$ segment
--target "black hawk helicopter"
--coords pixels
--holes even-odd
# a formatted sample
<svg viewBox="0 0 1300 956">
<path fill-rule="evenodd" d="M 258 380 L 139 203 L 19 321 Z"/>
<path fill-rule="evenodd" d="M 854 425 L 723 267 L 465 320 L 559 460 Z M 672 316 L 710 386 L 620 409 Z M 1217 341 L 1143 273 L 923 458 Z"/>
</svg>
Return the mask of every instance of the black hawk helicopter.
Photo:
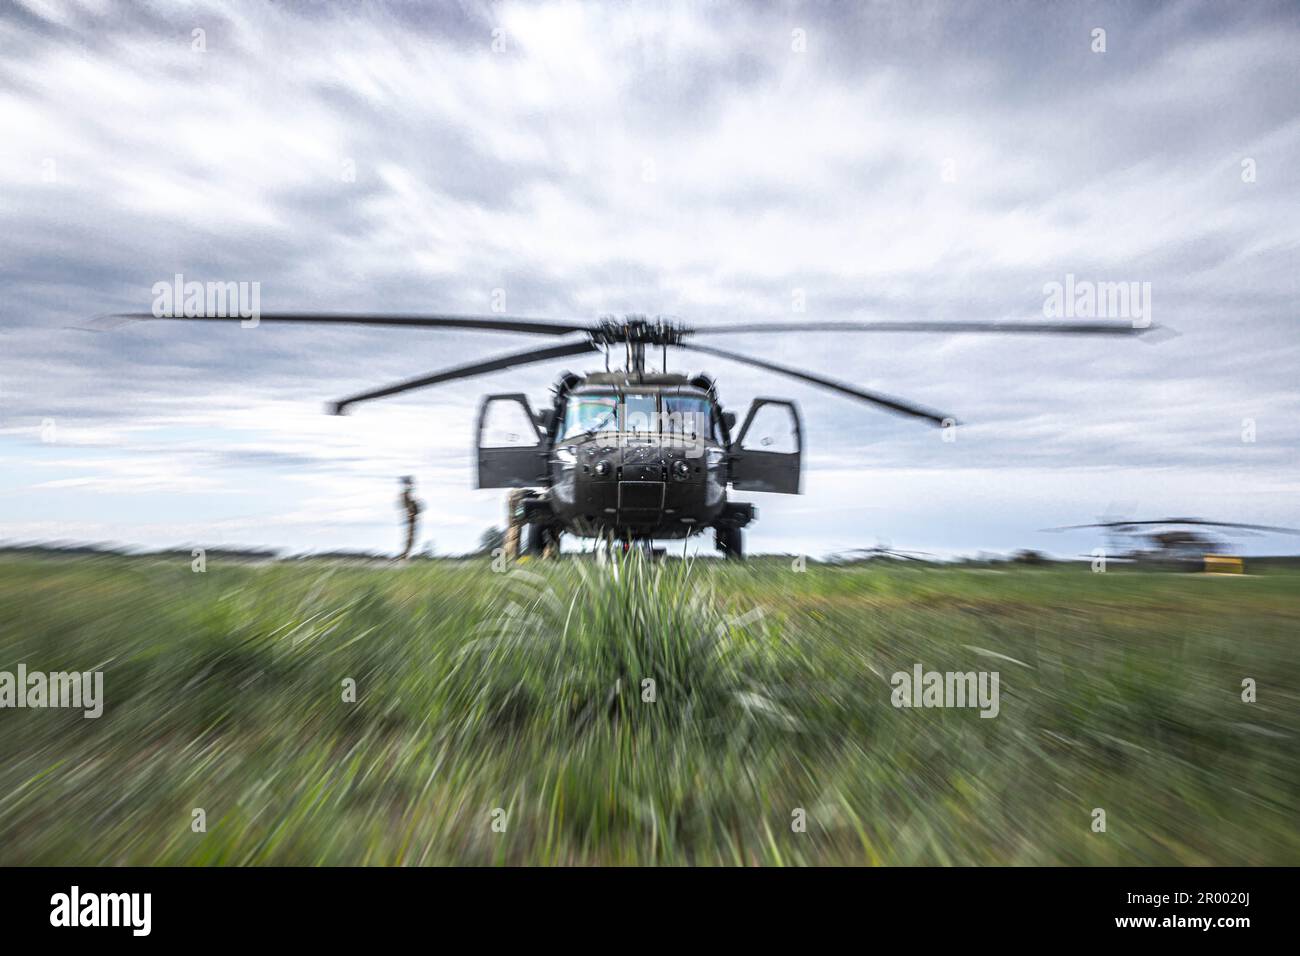
<svg viewBox="0 0 1300 956">
<path fill-rule="evenodd" d="M 937 556 L 929 552 L 893 549 L 887 544 L 879 544 L 870 548 L 853 549 L 831 555 L 827 559 L 827 563 L 839 565 L 852 565 L 872 562 L 895 563 L 911 562 L 925 564 Z"/>
<path fill-rule="evenodd" d="M 1117 519 L 1085 524 L 1043 529 L 1051 533 L 1092 528 L 1102 529 L 1107 539 L 1107 550 L 1110 560 L 1180 570 L 1196 571 L 1213 567 L 1216 557 L 1242 564 L 1240 558 L 1228 555 L 1230 537 L 1270 534 L 1300 534 L 1296 529 L 1254 524 L 1216 521 L 1190 517 L 1168 517 L 1163 519 L 1140 520 Z"/>
<path fill-rule="evenodd" d="M 803 430 L 797 405 L 788 399 L 755 398 L 737 432 L 735 414 L 723 409 L 712 377 L 667 372 L 667 348 L 671 346 L 763 369 L 941 427 L 955 426 L 955 418 L 904 400 L 765 360 L 694 342 L 696 336 L 789 332 L 850 332 L 1136 335 L 1156 328 L 1098 321 L 1063 323 L 986 323 L 821 321 L 691 327 L 668 319 L 629 315 L 579 323 L 495 315 L 263 313 L 258 322 L 473 330 L 572 338 L 557 345 L 529 349 L 449 369 L 346 397 L 328 408 L 338 415 L 361 403 L 518 366 L 604 352 L 606 371 L 560 375 L 549 407 L 535 412 L 523 393 L 492 394 L 482 399 L 477 420 L 477 487 L 529 489 L 515 494 L 511 518 L 529 529 L 527 550 L 538 555 L 556 551 L 561 533 L 628 543 L 684 538 L 713 528 L 716 548 L 728 557 L 743 557 L 742 530 L 757 517 L 753 504 L 729 499 L 728 490 L 800 494 Z M 243 321 L 239 316 L 188 316 L 133 313 L 108 317 L 116 320 Z M 663 349 L 664 372 L 646 369 L 647 349 Z M 625 368 L 609 370 L 609 350 L 625 347 Z"/>
</svg>

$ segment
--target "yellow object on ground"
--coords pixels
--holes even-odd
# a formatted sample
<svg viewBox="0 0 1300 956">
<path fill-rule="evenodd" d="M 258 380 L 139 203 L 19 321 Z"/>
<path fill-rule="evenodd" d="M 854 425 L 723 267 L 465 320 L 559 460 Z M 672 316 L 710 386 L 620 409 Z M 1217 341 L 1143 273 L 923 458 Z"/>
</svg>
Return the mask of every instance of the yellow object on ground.
<svg viewBox="0 0 1300 956">
<path fill-rule="evenodd" d="M 1205 554 L 1204 559 L 1204 571 L 1208 573 L 1216 573 L 1239 574 L 1244 573 L 1244 560 L 1238 556 L 1216 555 Z"/>
</svg>

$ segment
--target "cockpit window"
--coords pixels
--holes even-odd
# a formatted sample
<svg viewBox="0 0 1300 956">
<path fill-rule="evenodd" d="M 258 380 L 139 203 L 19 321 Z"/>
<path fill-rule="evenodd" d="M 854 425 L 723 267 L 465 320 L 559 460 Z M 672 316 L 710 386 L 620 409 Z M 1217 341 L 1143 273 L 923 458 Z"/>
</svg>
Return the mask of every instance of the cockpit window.
<svg viewBox="0 0 1300 956">
<path fill-rule="evenodd" d="M 630 434 L 644 436 L 657 432 L 657 396 L 652 393 L 629 393 L 624 396 L 625 403 L 623 431 Z"/>
<path fill-rule="evenodd" d="M 711 403 L 703 397 L 684 395 L 661 395 L 631 392 L 622 395 L 585 393 L 570 396 L 566 406 L 563 427 L 560 433 L 561 441 L 603 432 L 620 431 L 630 435 L 646 437 L 657 434 L 671 435 L 690 440 L 716 440 Z"/>
<path fill-rule="evenodd" d="M 692 396 L 663 395 L 662 429 L 664 433 L 678 435 L 688 438 L 715 440 L 710 403 L 706 399 Z"/>
<path fill-rule="evenodd" d="M 566 406 L 565 418 L 561 438 L 563 440 L 583 435 L 617 430 L 618 400 L 617 395 L 581 394 L 570 397 Z"/>
</svg>

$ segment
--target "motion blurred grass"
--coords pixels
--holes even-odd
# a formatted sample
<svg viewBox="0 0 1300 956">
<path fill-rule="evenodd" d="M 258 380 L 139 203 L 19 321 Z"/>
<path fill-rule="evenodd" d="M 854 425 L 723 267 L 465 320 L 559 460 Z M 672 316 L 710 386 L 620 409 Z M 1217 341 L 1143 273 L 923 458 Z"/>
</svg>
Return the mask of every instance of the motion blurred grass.
<svg viewBox="0 0 1300 956">
<path fill-rule="evenodd" d="M 64 710 L 0 710 L 0 864 L 1300 864 L 1299 574 L 1287 570 L 1239 578 L 1049 567 L 994 571 L 891 567 L 791 569 L 787 561 L 607 566 L 570 560 L 494 574 L 486 560 L 378 568 L 302 562 L 255 567 L 214 561 L 199 575 L 182 559 L 0 559 L 0 670 L 104 670 L 106 707 L 98 721 Z M 917 662 L 936 670 L 999 670 L 1001 716 L 981 720 L 976 710 L 895 710 L 888 676 Z M 1240 701 L 1242 677 L 1258 681 L 1258 703 Z M 1092 808 L 1106 809 L 1108 832 L 1091 833 Z M 807 833 L 791 832 L 793 808 L 807 810 Z M 192 809 L 206 810 L 207 833 L 191 832 Z M 357 703 L 342 702 L 343 679 L 357 681 Z M 641 680 L 655 679 L 657 700 L 643 703 Z M 493 809 L 505 810 L 506 833 L 492 831 Z"/>
</svg>

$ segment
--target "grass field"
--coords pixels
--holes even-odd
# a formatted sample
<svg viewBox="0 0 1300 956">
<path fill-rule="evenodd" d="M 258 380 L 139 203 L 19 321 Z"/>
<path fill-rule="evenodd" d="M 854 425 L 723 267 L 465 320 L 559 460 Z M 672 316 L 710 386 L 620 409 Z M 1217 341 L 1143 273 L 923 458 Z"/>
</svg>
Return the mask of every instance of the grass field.
<svg viewBox="0 0 1300 956">
<path fill-rule="evenodd" d="M 106 705 L 99 720 L 63 709 L 0 709 L 0 864 L 1300 864 L 1300 574 L 1290 570 L 1232 578 L 1052 567 L 991 570 L 810 567 L 798 574 L 784 560 L 608 565 L 570 560 L 493 573 L 488 561 L 430 562 L 392 569 L 303 562 L 249 566 L 211 561 L 205 574 L 192 573 L 188 560 L 0 558 L 0 671 L 103 670 Z M 1000 713 L 992 720 L 971 709 L 899 709 L 891 705 L 890 675 L 921 663 L 927 670 L 1000 672 Z M 1258 702 L 1241 701 L 1245 677 L 1257 681 Z M 1106 811 L 1106 832 L 1092 832 L 1094 807 Z M 806 833 L 791 830 L 796 808 L 806 813 Z M 204 810 L 207 832 L 193 832 L 194 809 Z M 344 701 L 344 680 L 356 681 L 356 703 Z M 643 679 L 654 679 L 655 701 L 643 701 Z"/>
</svg>

